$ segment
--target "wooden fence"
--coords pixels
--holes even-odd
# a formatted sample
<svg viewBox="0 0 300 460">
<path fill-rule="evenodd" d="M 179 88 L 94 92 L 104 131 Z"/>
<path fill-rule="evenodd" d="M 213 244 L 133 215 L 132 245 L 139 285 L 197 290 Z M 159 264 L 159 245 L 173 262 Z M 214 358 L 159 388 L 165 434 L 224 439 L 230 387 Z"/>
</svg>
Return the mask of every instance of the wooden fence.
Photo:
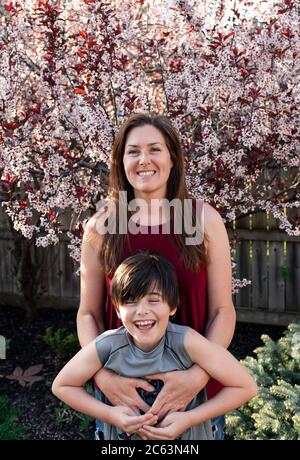
<svg viewBox="0 0 300 460">
<path fill-rule="evenodd" d="M 68 243 L 68 238 L 63 234 L 58 245 L 44 248 L 37 248 L 32 245 L 31 250 L 39 261 L 41 265 L 40 283 L 37 292 L 38 306 L 42 308 L 44 307 L 65 308 L 78 308 L 79 302 L 79 277 L 76 273 L 75 263 L 69 254 Z M 0 207 L 0 305 L 22 306 L 23 298 L 20 291 L 15 274 L 13 251 L 14 243 L 7 217 L 3 210 Z"/>
<path fill-rule="evenodd" d="M 245 278 L 251 280 L 251 284 L 243 288 L 234 297 L 234 301 L 237 311 L 238 320 L 257 323 L 286 325 L 295 320 L 300 320 L 300 237 L 291 237 L 279 229 L 277 220 L 265 213 L 260 213 L 239 220 L 235 226 L 231 225 L 228 232 L 234 248 L 236 267 L 236 278 L 241 279 Z M 287 210 L 287 214 L 291 217 L 298 213 L 294 210 Z"/>
<path fill-rule="evenodd" d="M 236 277 L 240 279 L 246 278 L 251 280 L 252 284 L 241 289 L 238 294 L 234 295 L 234 301 L 237 311 L 238 320 L 246 322 L 286 325 L 293 321 L 300 319 L 300 237 L 289 237 L 283 232 L 279 230 L 276 221 L 261 213 L 241 219 L 236 226 L 232 225 L 228 226 L 228 233 L 234 247 L 236 267 Z M 68 253 L 67 238 L 62 237 L 59 246 L 44 248 L 38 248 L 38 253 L 43 259 L 41 278 L 41 285 L 37 293 L 40 307 L 71 308 L 77 308 L 79 301 L 79 278 L 75 271 L 75 266 Z M 13 266 L 14 262 L 12 254 L 13 242 L 6 217 L 1 209 L 0 211 L 0 304 L 13 305 L 22 305 L 22 297 L 13 272 Z"/>
</svg>

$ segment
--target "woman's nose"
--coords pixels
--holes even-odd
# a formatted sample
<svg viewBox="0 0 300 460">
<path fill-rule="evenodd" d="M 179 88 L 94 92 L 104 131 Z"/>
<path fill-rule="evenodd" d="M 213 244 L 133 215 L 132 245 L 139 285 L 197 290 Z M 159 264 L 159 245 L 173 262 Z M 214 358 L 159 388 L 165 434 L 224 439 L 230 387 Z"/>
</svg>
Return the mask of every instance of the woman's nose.
<svg viewBox="0 0 300 460">
<path fill-rule="evenodd" d="M 140 165 L 142 165 L 149 164 L 150 162 L 150 160 L 147 154 L 144 152 L 145 153 L 141 153 L 139 160 Z"/>
</svg>

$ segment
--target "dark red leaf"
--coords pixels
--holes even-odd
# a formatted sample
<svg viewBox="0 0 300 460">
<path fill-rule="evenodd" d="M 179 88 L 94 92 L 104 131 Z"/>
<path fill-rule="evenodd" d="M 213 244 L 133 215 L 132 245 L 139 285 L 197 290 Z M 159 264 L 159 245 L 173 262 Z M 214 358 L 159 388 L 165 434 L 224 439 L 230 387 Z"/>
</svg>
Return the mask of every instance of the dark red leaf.
<svg viewBox="0 0 300 460">
<path fill-rule="evenodd" d="M 286 29 L 288 30 L 283 31 L 281 34 L 286 37 L 289 38 L 293 37 L 292 36 L 290 29 Z"/>
<path fill-rule="evenodd" d="M 85 57 L 86 52 L 79 49 L 77 51 L 77 55 L 82 58 Z"/>
<path fill-rule="evenodd" d="M 87 94 L 87 93 L 85 89 L 81 87 L 78 87 L 74 89 L 74 93 L 77 94 L 82 94 L 80 95 L 86 94 Z"/>
<path fill-rule="evenodd" d="M 229 32 L 224 38 L 224 40 L 225 40 L 234 35 L 235 35 L 235 32 L 233 31 Z"/>
<path fill-rule="evenodd" d="M 4 5 L 4 9 L 8 12 L 10 12 L 12 10 L 13 6 L 12 0 L 11 2 L 8 2 L 10 3 Z"/>
<path fill-rule="evenodd" d="M 23 200 L 19 200 L 19 206 L 21 209 L 25 209 L 27 205 L 27 202 Z"/>
<path fill-rule="evenodd" d="M 88 35 L 85 31 L 81 31 L 79 32 L 82 38 L 83 37 L 86 41 L 88 37 Z"/>
<path fill-rule="evenodd" d="M 49 215 L 51 220 L 54 221 L 56 220 L 56 217 L 54 213 L 50 207 L 49 209 Z"/>
<path fill-rule="evenodd" d="M 243 68 L 241 68 L 240 71 L 241 75 L 244 77 L 248 76 L 250 73 L 248 72 L 249 71 Z"/>
<path fill-rule="evenodd" d="M 14 130 L 17 128 L 18 128 L 18 124 L 13 122 L 11 123 L 3 123 L 3 127 L 7 129 Z"/>
</svg>

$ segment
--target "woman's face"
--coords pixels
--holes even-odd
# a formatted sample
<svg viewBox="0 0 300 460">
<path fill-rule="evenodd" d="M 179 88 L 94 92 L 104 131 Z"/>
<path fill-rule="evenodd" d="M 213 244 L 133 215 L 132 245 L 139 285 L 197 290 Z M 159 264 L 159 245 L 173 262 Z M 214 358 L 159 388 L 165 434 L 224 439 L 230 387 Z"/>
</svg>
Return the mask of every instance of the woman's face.
<svg viewBox="0 0 300 460">
<path fill-rule="evenodd" d="M 167 183 L 173 163 L 171 159 L 170 153 L 166 145 L 163 135 L 158 129 L 151 125 L 147 125 L 139 127 L 133 128 L 129 133 L 126 141 L 123 159 L 124 168 L 127 179 L 134 189 L 135 198 L 156 198 L 160 199 L 166 197 Z"/>
</svg>

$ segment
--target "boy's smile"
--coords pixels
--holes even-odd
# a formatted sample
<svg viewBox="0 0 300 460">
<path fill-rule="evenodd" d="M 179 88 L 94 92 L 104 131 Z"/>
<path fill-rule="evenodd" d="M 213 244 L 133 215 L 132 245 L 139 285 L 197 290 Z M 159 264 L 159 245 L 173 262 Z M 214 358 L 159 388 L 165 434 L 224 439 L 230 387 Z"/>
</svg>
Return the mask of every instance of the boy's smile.
<svg viewBox="0 0 300 460">
<path fill-rule="evenodd" d="M 177 309 L 171 309 L 167 302 L 162 299 L 161 293 L 154 291 L 137 300 L 130 300 L 119 306 L 118 314 L 121 319 L 124 326 L 127 330 L 132 338 L 134 344 L 143 351 L 150 351 L 156 347 L 165 333 L 166 328 L 169 321 L 170 316 L 174 314 Z"/>
<path fill-rule="evenodd" d="M 137 321 L 134 323 L 138 329 L 143 330 L 148 330 L 152 328 L 155 325 L 156 321 L 154 320 L 148 320 L 144 321 Z"/>
</svg>

